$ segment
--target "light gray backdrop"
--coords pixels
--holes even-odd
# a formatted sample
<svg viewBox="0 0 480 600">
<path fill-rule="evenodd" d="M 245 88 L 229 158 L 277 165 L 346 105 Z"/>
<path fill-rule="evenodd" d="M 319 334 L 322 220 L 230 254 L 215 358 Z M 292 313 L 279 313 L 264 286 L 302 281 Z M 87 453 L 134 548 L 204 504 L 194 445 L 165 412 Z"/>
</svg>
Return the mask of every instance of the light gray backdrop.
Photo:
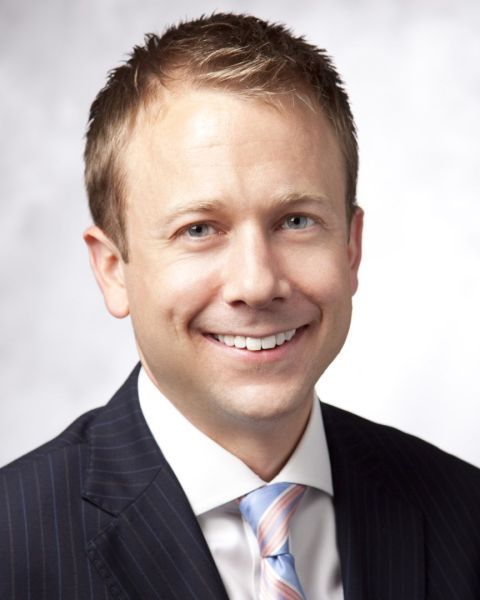
<svg viewBox="0 0 480 600">
<path fill-rule="evenodd" d="M 480 4 L 475 0 L 394 0 L 256 1 L 62 0 L 0 0 L 0 465 L 54 436 L 79 413 L 105 402 L 137 361 L 129 323 L 108 317 L 87 263 L 81 233 L 89 223 L 82 181 L 82 140 L 89 104 L 104 81 L 106 71 L 125 58 L 125 53 L 149 31 L 160 31 L 168 23 L 215 9 L 254 12 L 260 16 L 283 21 L 332 53 L 347 84 L 358 124 L 361 153 L 359 200 L 366 210 L 365 251 L 351 334 L 344 351 L 317 386 L 323 399 L 366 416 L 417 434 L 480 466 L 479 420 L 480 296 Z"/>
</svg>

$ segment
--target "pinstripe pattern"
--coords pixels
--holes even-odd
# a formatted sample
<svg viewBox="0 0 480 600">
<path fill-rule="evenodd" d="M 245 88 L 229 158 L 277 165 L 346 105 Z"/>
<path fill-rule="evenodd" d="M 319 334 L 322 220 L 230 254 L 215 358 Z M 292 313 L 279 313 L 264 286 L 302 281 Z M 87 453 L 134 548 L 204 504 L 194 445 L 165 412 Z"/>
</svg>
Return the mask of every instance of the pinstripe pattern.
<svg viewBox="0 0 480 600">
<path fill-rule="evenodd" d="M 57 438 L 0 470 L 0 599 L 5 600 L 77 600 L 227 599 L 227 595 L 193 513 L 175 477 L 155 443 L 141 413 L 137 395 L 138 367 L 108 405 L 83 415 Z M 478 600 L 480 596 L 480 471 L 419 440 L 386 427 L 379 426 L 324 404 L 322 408 L 332 466 L 338 541 L 346 600 Z"/>
<path fill-rule="evenodd" d="M 0 600 L 52 600 L 163 599 L 202 600 L 206 598 L 226 600 L 226 593 L 196 520 L 178 483 L 154 441 L 140 411 L 137 394 L 138 367 L 107 406 L 85 414 L 56 439 L 0 470 Z"/>
<path fill-rule="evenodd" d="M 387 600 L 478 600 L 480 596 L 480 471 L 418 439 L 388 427 L 381 426 L 330 406 L 323 405 L 322 410 L 330 454 L 334 484 L 337 531 L 345 593 L 348 600 L 372 599 Z"/>
</svg>

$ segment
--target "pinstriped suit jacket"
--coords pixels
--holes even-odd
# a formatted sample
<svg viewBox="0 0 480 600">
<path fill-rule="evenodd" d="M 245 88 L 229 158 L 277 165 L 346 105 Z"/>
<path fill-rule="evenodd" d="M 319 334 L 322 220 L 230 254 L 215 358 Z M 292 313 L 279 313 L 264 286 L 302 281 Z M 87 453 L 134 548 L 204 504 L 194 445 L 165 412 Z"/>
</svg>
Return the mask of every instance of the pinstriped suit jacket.
<svg viewBox="0 0 480 600">
<path fill-rule="evenodd" d="M 226 592 L 197 522 L 182 489 L 155 442 L 141 414 L 137 394 L 138 366 L 107 406 L 84 414 L 56 439 L 0 470 L 0 600 L 72 600 L 227 599 Z M 480 600 L 480 471 L 415 438 L 323 404 L 322 410 L 332 462 L 338 541 L 346 600 Z"/>
</svg>

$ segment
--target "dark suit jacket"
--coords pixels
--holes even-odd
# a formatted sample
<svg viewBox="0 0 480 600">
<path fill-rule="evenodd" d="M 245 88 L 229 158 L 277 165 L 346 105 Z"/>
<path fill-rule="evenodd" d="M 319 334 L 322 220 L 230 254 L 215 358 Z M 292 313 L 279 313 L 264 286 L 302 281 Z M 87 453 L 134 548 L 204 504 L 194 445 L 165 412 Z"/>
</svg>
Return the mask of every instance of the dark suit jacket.
<svg viewBox="0 0 480 600">
<path fill-rule="evenodd" d="M 225 590 L 193 512 L 179 484 L 155 442 L 140 411 L 137 390 L 138 366 L 107 406 L 84 414 L 56 439 L 0 470 L 0 600 L 177 599 L 227 599 Z M 321 405 L 332 463 L 339 551 L 346 600 L 480 600 L 480 471 L 417 439 L 386 427 L 380 426 L 333 407 Z"/>
</svg>

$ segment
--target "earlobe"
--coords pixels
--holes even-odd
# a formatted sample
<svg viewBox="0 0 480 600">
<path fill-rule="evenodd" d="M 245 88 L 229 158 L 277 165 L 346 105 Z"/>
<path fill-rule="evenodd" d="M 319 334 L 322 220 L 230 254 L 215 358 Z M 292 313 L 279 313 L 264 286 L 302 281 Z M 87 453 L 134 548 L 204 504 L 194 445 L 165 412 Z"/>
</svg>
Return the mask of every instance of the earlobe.
<svg viewBox="0 0 480 600">
<path fill-rule="evenodd" d="M 116 246 L 104 233 L 100 228 L 93 226 L 86 230 L 83 236 L 88 248 L 90 263 L 97 282 L 103 295 L 106 306 L 109 312 L 117 318 L 125 318 L 129 313 L 129 309 L 128 298 L 125 283 L 124 263 L 121 256 L 120 252 Z"/>
<path fill-rule="evenodd" d="M 348 246 L 348 251 L 350 267 L 350 278 L 352 295 L 355 294 L 358 287 L 358 272 L 361 260 L 362 252 L 362 242 L 363 224 L 364 212 L 360 207 L 356 207 L 350 225 L 350 230 Z"/>
</svg>

